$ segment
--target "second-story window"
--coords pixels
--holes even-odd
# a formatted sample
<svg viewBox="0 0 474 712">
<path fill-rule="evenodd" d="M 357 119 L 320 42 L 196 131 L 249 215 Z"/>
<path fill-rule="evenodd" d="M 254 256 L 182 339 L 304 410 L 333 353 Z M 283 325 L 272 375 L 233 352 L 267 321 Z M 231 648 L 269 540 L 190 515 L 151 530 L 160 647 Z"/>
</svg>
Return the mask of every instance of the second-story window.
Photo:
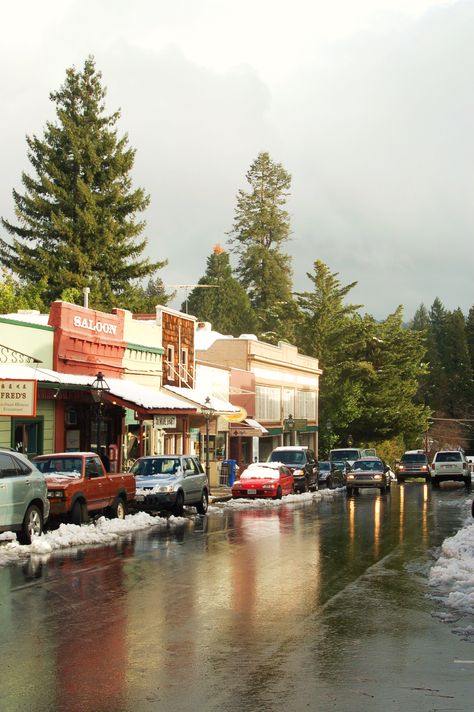
<svg viewBox="0 0 474 712">
<path fill-rule="evenodd" d="M 175 381 L 174 356 L 174 345 L 167 345 L 167 377 L 169 381 Z"/>
<path fill-rule="evenodd" d="M 180 355 L 180 379 L 187 383 L 188 381 L 188 351 L 187 347 L 182 347 Z"/>
</svg>

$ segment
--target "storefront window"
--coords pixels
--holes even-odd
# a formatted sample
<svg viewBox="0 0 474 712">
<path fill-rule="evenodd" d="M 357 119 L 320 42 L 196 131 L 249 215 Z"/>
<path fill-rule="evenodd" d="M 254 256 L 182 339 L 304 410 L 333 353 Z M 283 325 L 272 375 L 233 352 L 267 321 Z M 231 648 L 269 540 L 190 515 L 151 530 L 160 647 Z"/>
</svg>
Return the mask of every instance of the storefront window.
<svg viewBox="0 0 474 712">
<path fill-rule="evenodd" d="M 31 457 L 42 453 L 43 449 L 43 418 L 22 420 L 12 418 L 12 447 L 19 452 Z"/>
</svg>

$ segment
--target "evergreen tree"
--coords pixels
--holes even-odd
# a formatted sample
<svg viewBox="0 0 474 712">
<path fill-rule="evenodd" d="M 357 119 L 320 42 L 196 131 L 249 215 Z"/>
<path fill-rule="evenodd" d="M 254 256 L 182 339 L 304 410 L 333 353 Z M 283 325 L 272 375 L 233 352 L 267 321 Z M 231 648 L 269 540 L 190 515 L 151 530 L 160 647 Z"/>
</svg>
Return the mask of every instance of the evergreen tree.
<svg viewBox="0 0 474 712">
<path fill-rule="evenodd" d="M 430 325 L 427 338 L 427 349 L 429 364 L 428 387 L 428 402 L 432 409 L 440 415 L 449 415 L 447 407 L 449 396 L 449 387 L 446 369 L 446 328 L 447 312 L 440 300 L 437 296 L 430 309 L 429 315 Z"/>
<path fill-rule="evenodd" d="M 307 354 L 319 359 L 319 365 L 323 371 L 320 384 L 319 419 L 321 425 L 320 430 L 320 444 L 323 451 L 327 451 L 334 442 L 345 445 L 353 424 L 360 417 L 366 361 L 364 351 L 367 341 L 367 330 L 365 320 L 360 318 L 357 313 L 361 305 L 345 304 L 344 299 L 356 283 L 342 286 L 337 273 L 331 273 L 327 265 L 318 259 L 314 264 L 314 274 L 306 273 L 313 285 L 313 292 L 297 293 L 297 299 L 302 315 L 298 328 L 298 346 Z"/>
<path fill-rule="evenodd" d="M 468 316 L 466 322 L 466 330 L 467 342 L 472 370 L 474 374 L 474 306 L 472 306 L 469 311 Z"/>
<path fill-rule="evenodd" d="M 134 282 L 156 273 L 166 262 L 152 263 L 140 257 L 146 246 L 146 240 L 137 240 L 146 225 L 136 217 L 148 206 L 149 198 L 141 188 L 132 190 L 130 174 L 134 163 L 135 151 L 129 147 L 127 135 L 119 139 L 116 127 L 120 114 L 119 110 L 109 116 L 105 112 L 105 89 L 101 83 L 101 73 L 96 70 L 93 58 L 87 58 L 82 72 L 69 68 L 63 86 L 49 96 L 56 106 L 57 123 L 47 122 L 43 137 L 27 137 L 28 153 L 35 175 L 22 174 L 24 193 L 13 191 L 18 225 L 2 218 L 3 226 L 13 238 L 12 244 L 0 239 L 0 261 L 28 284 L 43 284 L 42 300 L 47 303 L 59 298 L 64 289 L 91 288 L 91 305 L 96 308 L 109 309 L 115 306 L 127 307 L 128 296 L 134 292 Z"/>
<path fill-rule="evenodd" d="M 197 287 L 191 292 L 187 301 L 187 311 L 202 321 L 209 321 L 215 331 L 234 336 L 238 336 L 243 333 L 254 333 L 256 328 L 256 320 L 248 297 L 244 289 L 233 276 L 228 254 L 220 245 L 216 245 L 207 260 L 207 268 L 205 274 L 198 282 L 203 288 Z M 184 311 L 186 306 L 184 303 L 181 307 Z"/>
<path fill-rule="evenodd" d="M 462 312 L 459 308 L 446 314 L 444 339 L 445 371 L 448 383 L 448 408 L 450 417 L 462 417 L 470 412 L 473 394 L 473 375 L 467 339 L 466 324 Z"/>
<path fill-rule="evenodd" d="M 239 258 L 236 272 L 240 282 L 247 291 L 258 321 L 258 331 L 262 338 L 274 342 L 281 338 L 292 339 L 297 310 L 292 295 L 292 280 L 291 259 L 281 251 L 282 244 L 290 239 L 290 219 L 285 207 L 291 184 L 291 177 L 281 164 L 274 163 L 267 152 L 261 152 L 245 175 L 250 187 L 249 193 L 239 189 L 233 225 L 229 241 Z"/>
<path fill-rule="evenodd" d="M 405 328 L 403 324 L 403 311 L 401 306 L 382 323 L 372 320 L 371 330 L 373 335 L 372 345 L 368 353 L 368 360 L 371 366 L 367 371 L 367 376 L 363 393 L 363 404 L 361 416 L 352 427 L 356 442 L 359 438 L 376 442 L 395 438 L 401 436 L 408 447 L 419 447 L 426 429 L 430 411 L 427 406 L 416 402 L 419 380 L 426 372 L 424 336 L 422 332 Z"/>
</svg>

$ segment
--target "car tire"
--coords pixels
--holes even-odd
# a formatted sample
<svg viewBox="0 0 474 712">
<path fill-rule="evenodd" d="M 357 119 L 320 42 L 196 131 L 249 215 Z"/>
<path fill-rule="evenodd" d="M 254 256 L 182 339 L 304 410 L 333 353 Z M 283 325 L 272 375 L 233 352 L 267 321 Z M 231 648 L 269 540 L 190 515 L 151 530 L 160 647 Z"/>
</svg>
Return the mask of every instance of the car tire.
<svg viewBox="0 0 474 712">
<path fill-rule="evenodd" d="M 76 500 L 71 511 L 71 522 L 79 526 L 87 522 L 88 517 L 87 512 L 86 503 Z"/>
<path fill-rule="evenodd" d="M 43 531 L 43 516 L 39 507 L 32 503 L 27 509 L 23 521 L 21 530 L 18 537 L 21 544 L 29 545 L 32 541 L 33 536 L 40 536 Z"/>
<path fill-rule="evenodd" d="M 463 478 L 464 484 L 467 489 L 471 489 L 471 476 Z"/>
<path fill-rule="evenodd" d="M 439 488 L 440 483 L 438 479 L 439 478 L 433 477 L 431 479 L 431 483 L 433 487 L 438 488 Z"/>
<path fill-rule="evenodd" d="M 275 499 L 278 500 L 282 499 L 282 490 L 281 486 L 279 486 L 276 494 Z"/>
<path fill-rule="evenodd" d="M 174 515 L 177 516 L 182 516 L 184 507 L 184 496 L 182 492 L 180 491 L 179 490 L 176 496 L 176 500 L 172 510 Z"/>
<path fill-rule="evenodd" d="M 332 481 L 330 477 L 328 477 L 326 481 L 326 485 L 327 489 L 333 489 Z"/>
<path fill-rule="evenodd" d="M 208 495 L 207 490 L 203 490 L 201 497 L 201 499 L 196 505 L 197 514 L 204 515 L 207 513 L 208 507 Z"/>
<path fill-rule="evenodd" d="M 112 518 L 115 518 L 123 520 L 127 514 L 127 504 L 123 497 L 118 497 L 114 504 L 112 505 L 111 510 L 111 514 Z"/>
<path fill-rule="evenodd" d="M 346 493 L 349 497 L 350 496 L 353 494 L 353 488 L 350 486 L 346 486 Z"/>
</svg>

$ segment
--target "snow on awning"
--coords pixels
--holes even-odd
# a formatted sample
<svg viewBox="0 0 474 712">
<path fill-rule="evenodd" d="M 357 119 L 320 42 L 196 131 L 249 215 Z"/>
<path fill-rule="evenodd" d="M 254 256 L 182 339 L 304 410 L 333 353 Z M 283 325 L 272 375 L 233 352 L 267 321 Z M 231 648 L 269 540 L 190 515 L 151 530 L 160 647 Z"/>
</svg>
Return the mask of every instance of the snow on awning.
<svg viewBox="0 0 474 712">
<path fill-rule="evenodd" d="M 228 401 L 191 388 L 173 386 L 168 385 L 163 388 L 170 391 L 199 408 L 203 407 L 206 403 L 206 398 L 209 397 L 210 405 L 215 411 L 217 415 L 223 414 L 236 413 L 240 411 L 239 407 L 235 406 Z"/>
<path fill-rule="evenodd" d="M 122 406 L 143 411 L 172 411 L 178 414 L 193 414 L 197 409 L 195 405 L 185 405 L 183 401 L 162 390 L 145 386 L 130 380 L 104 377 L 110 389 L 108 393 L 108 400 L 115 398 L 120 401 Z M 5 378 L 19 380 L 28 380 L 32 379 L 54 388 L 71 386 L 76 387 L 91 388 L 95 380 L 96 375 L 89 375 L 62 373 L 49 369 L 20 366 L 0 366 L 0 379 Z"/>
<path fill-rule="evenodd" d="M 262 425 L 257 421 L 253 419 L 247 418 L 243 421 L 243 422 L 253 429 L 257 429 L 261 431 L 263 435 L 264 434 L 268 434 L 269 431 Z"/>
</svg>

